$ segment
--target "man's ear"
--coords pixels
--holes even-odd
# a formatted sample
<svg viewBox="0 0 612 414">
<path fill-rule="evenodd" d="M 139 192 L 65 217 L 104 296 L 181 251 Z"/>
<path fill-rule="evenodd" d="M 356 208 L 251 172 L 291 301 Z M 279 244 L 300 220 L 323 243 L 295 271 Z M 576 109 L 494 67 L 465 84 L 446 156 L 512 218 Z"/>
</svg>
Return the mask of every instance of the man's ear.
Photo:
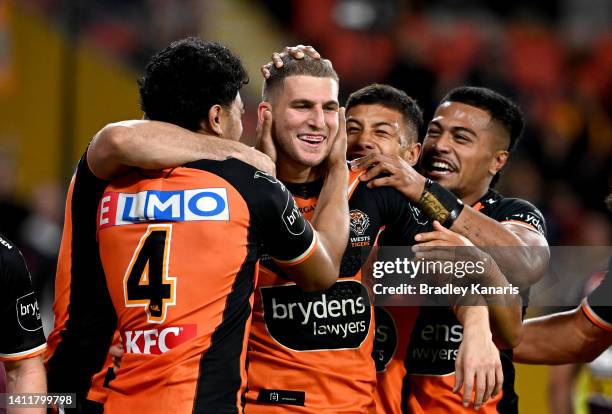
<svg viewBox="0 0 612 414">
<path fill-rule="evenodd" d="M 409 144 L 402 154 L 402 158 L 406 161 L 412 166 L 414 167 L 417 163 L 419 159 L 422 147 L 420 143 L 416 142 L 416 143 Z"/>
<path fill-rule="evenodd" d="M 498 150 L 495 154 L 489 165 L 489 173 L 493 176 L 499 172 L 506 164 L 509 156 L 509 152 L 505 150 Z"/>
<path fill-rule="evenodd" d="M 212 106 L 209 110 L 207 118 L 201 121 L 200 126 L 201 130 L 209 131 L 219 136 L 223 136 L 223 130 L 221 120 L 224 110 L 222 106 L 218 104 Z"/>
<path fill-rule="evenodd" d="M 257 112 L 258 116 L 258 122 L 262 124 L 264 117 L 264 112 L 267 110 L 271 112 L 272 110 L 272 106 L 269 102 L 265 101 L 263 101 L 259 103 Z"/>
</svg>

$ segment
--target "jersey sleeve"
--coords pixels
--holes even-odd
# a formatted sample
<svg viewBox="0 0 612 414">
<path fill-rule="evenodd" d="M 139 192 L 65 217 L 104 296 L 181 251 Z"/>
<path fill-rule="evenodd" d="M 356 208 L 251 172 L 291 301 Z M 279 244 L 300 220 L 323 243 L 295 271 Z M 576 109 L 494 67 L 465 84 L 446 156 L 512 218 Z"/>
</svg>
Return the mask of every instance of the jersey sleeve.
<svg viewBox="0 0 612 414">
<path fill-rule="evenodd" d="M 254 232 L 258 243 L 263 244 L 263 251 L 278 262 L 289 265 L 295 265 L 308 258 L 317 249 L 317 242 L 316 233 L 297 207 L 290 192 L 283 184 L 274 177 L 256 169 L 253 166 L 233 158 L 222 161 L 200 160 L 186 164 L 185 167 L 201 169 L 209 171 L 222 177 L 235 187 L 244 199 L 248 207 Z"/>
<path fill-rule="evenodd" d="M 317 237 L 311 225 L 304 217 L 296 205 L 292 196 L 285 186 L 276 179 L 258 170 L 254 177 L 254 186 L 257 192 L 263 195 L 257 199 L 253 209 L 259 233 L 266 251 L 275 261 L 287 265 L 295 265 L 307 259 L 315 250 L 317 246 Z"/>
<path fill-rule="evenodd" d="M 536 231 L 546 238 L 546 231 L 545 220 L 542 214 L 535 206 L 524 200 L 513 198 L 505 198 L 499 202 L 499 205 L 491 213 L 490 217 L 501 223 L 513 223 Z"/>
<path fill-rule="evenodd" d="M 30 275 L 23 257 L 13 243 L 6 240 L 0 235 L 0 324 L 2 328 L 2 335 L 0 335 L 0 361 L 14 361 L 33 357 L 45 351 L 45 339 L 43 331 L 39 307 L 32 286 Z"/>
<path fill-rule="evenodd" d="M 612 332 L 612 279 L 611 275 L 612 265 L 612 259 L 611 257 L 608 267 L 607 273 L 600 285 L 585 298 L 582 303 L 582 309 L 588 319 L 594 324 L 607 331 Z"/>
</svg>

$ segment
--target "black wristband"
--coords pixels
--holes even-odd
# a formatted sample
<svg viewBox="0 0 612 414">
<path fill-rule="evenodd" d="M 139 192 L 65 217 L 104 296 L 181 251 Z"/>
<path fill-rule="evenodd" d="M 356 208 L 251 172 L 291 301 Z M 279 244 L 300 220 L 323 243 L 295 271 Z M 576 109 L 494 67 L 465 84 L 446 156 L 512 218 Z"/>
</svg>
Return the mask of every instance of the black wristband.
<svg viewBox="0 0 612 414">
<path fill-rule="evenodd" d="M 438 220 L 445 228 L 450 228 L 458 217 L 464 207 L 464 203 L 451 192 L 447 190 L 437 183 L 429 179 L 426 179 L 424 190 L 418 203 L 418 207 L 429 217 L 433 220 Z"/>
</svg>

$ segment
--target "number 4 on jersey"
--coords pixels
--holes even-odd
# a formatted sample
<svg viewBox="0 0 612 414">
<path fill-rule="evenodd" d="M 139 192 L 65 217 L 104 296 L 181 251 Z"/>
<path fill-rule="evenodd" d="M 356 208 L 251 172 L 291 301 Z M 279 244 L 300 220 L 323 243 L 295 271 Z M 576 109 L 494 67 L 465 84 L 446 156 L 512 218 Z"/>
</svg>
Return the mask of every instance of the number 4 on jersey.
<svg viewBox="0 0 612 414">
<path fill-rule="evenodd" d="M 166 320 L 167 307 L 175 304 L 176 278 L 168 276 L 168 270 L 172 225 L 149 225 L 146 233 L 142 236 L 134 253 L 124 277 L 124 295 L 126 307 L 144 307 L 147 314 L 147 323 L 162 323 Z"/>
</svg>

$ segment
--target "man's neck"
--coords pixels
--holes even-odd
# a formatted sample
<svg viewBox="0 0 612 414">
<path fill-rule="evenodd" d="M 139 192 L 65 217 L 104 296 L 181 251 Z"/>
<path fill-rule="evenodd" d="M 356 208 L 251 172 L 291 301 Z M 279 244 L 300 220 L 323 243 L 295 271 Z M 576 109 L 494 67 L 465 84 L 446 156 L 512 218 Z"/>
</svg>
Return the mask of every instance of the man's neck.
<svg viewBox="0 0 612 414">
<path fill-rule="evenodd" d="M 289 183 L 295 183 L 299 184 L 313 181 L 319 178 L 323 175 L 323 171 L 321 167 L 313 167 L 305 166 L 289 159 L 283 158 L 281 154 L 279 154 L 276 164 L 276 172 L 277 176 L 282 182 Z"/>
<path fill-rule="evenodd" d="M 464 196 L 460 196 L 461 199 L 465 205 L 472 206 L 475 204 L 488 192 L 489 188 L 489 184 L 486 185 L 478 188 L 468 194 Z"/>
</svg>

